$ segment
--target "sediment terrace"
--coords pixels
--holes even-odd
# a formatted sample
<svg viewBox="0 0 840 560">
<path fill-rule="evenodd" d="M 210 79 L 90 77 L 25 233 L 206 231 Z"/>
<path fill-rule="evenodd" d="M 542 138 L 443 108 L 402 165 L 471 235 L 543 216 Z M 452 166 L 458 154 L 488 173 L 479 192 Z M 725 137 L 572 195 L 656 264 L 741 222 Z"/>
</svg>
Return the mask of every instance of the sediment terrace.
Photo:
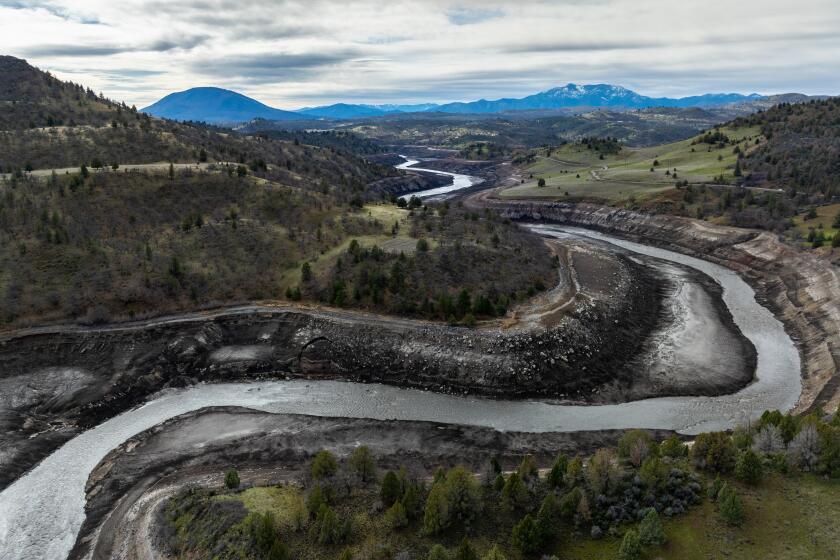
<svg viewBox="0 0 840 560">
<path fill-rule="evenodd" d="M 511 219 L 574 225 L 657 246 L 717 263 L 735 271 L 752 286 L 759 301 L 774 313 L 796 344 L 802 357 L 803 390 L 795 411 L 807 411 L 820 406 L 833 411 L 840 403 L 840 376 L 837 369 L 840 356 L 840 276 L 833 265 L 811 252 L 804 252 L 782 242 L 776 234 L 717 225 L 693 219 L 664 215 L 653 215 L 593 204 L 538 201 L 510 201 L 495 199 L 493 191 L 485 191 L 469 198 L 467 202 L 471 206 L 495 208 Z"/>
<path fill-rule="evenodd" d="M 552 397 L 568 402 L 607 403 L 657 396 L 730 394 L 752 381 L 756 352 L 739 331 L 720 302 L 720 288 L 700 273 L 683 272 L 679 279 L 654 261 L 646 262 L 596 244 L 566 241 L 563 246 L 565 267 L 557 288 L 504 323 L 470 329 L 350 311 L 295 307 L 250 306 L 100 328 L 48 327 L 7 334 L 0 341 L 0 386 L 2 393 L 0 484 L 4 487 L 66 440 L 139 403 L 162 388 L 210 382 L 279 378 L 340 379 L 380 383 L 460 394 L 469 393 L 505 398 Z M 715 303 L 709 315 L 723 339 L 730 342 L 730 361 L 704 375 L 675 363 L 649 368 L 652 337 L 678 319 L 668 304 L 678 287 L 689 283 Z"/>
</svg>

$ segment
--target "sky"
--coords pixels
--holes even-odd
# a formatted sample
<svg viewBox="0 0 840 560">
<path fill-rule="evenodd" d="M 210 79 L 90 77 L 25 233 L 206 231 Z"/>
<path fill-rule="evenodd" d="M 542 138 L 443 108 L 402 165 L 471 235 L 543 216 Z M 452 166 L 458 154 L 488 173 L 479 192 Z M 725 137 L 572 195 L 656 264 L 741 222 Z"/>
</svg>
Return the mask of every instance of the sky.
<svg viewBox="0 0 840 560">
<path fill-rule="evenodd" d="M 113 99 L 143 107 L 172 92 L 199 86 L 215 86 L 236 90 L 273 106 L 288 109 L 339 102 L 360 103 L 405 103 L 467 101 L 483 98 L 519 97 L 569 83 L 607 83 L 625 86 L 645 95 L 676 97 L 710 92 L 840 94 L 840 2 L 836 0 L 547 0 L 543 1 L 349 0 L 0 0 L 0 53 L 17 56 L 64 79 L 81 83 Z"/>
</svg>

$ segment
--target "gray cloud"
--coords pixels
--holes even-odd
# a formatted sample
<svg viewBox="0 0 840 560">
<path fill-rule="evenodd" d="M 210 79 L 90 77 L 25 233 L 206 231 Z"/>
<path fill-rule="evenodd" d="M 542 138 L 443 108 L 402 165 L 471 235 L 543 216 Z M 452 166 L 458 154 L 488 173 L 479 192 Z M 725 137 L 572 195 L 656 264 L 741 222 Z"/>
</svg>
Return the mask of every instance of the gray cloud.
<svg viewBox="0 0 840 560">
<path fill-rule="evenodd" d="M 69 11 L 61 7 L 49 2 L 12 0 L 0 0 L 0 7 L 22 10 L 35 10 L 39 9 L 44 10 L 52 15 L 66 20 L 84 24 L 94 25 L 101 24 L 98 18 L 91 16 Z"/>
<path fill-rule="evenodd" d="M 58 58 L 69 57 L 100 57 L 132 52 L 166 52 L 178 49 L 189 50 L 206 42 L 211 37 L 204 35 L 195 35 L 176 38 L 164 38 L 156 40 L 144 45 L 87 45 L 67 44 L 39 45 L 26 48 L 24 52 L 27 56 L 38 57 L 54 57 Z"/>
<path fill-rule="evenodd" d="M 613 41 L 609 40 L 599 41 L 575 41 L 560 40 L 556 41 L 526 43 L 500 47 L 499 51 L 509 53 L 541 53 L 574 52 L 622 50 L 634 50 L 660 47 L 664 45 L 663 41 L 643 40 L 635 40 Z"/>
<path fill-rule="evenodd" d="M 361 56 L 359 51 L 350 49 L 329 53 L 304 53 L 300 54 L 284 53 L 262 53 L 235 55 L 195 61 L 191 65 L 192 70 L 206 76 L 223 77 L 237 77 L 253 83 L 271 83 L 298 80 L 316 75 L 326 68 L 350 61 Z"/>
</svg>

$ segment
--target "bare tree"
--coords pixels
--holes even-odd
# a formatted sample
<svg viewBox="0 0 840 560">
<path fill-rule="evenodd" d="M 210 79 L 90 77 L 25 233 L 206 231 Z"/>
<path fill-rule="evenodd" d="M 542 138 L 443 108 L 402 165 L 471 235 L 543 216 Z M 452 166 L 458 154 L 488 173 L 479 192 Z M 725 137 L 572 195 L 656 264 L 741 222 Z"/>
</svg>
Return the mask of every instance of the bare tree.
<svg viewBox="0 0 840 560">
<path fill-rule="evenodd" d="M 816 466 L 820 450 L 820 440 L 816 428 L 813 423 L 807 423 L 801 430 L 790 442 L 788 450 L 788 458 L 793 465 L 805 471 L 811 471 Z"/>
</svg>

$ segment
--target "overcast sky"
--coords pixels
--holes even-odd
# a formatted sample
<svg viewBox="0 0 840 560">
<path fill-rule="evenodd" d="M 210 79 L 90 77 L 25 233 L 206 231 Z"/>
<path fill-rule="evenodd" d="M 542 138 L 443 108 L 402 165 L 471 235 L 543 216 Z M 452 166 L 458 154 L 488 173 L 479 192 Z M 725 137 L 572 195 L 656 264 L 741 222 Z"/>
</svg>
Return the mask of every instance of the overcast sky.
<svg viewBox="0 0 840 560">
<path fill-rule="evenodd" d="M 234 89 L 277 107 L 290 108 L 336 102 L 435 102 L 521 96 L 571 82 L 619 84 L 650 96 L 679 96 L 711 92 L 772 93 L 791 92 L 840 94 L 840 0 L 548 0 L 544 1 L 346 0 L 127 0 L 0 0 L 0 53 L 18 56 L 61 77 L 92 87 L 109 97 L 142 107 L 171 92 L 205 84 Z"/>
</svg>

